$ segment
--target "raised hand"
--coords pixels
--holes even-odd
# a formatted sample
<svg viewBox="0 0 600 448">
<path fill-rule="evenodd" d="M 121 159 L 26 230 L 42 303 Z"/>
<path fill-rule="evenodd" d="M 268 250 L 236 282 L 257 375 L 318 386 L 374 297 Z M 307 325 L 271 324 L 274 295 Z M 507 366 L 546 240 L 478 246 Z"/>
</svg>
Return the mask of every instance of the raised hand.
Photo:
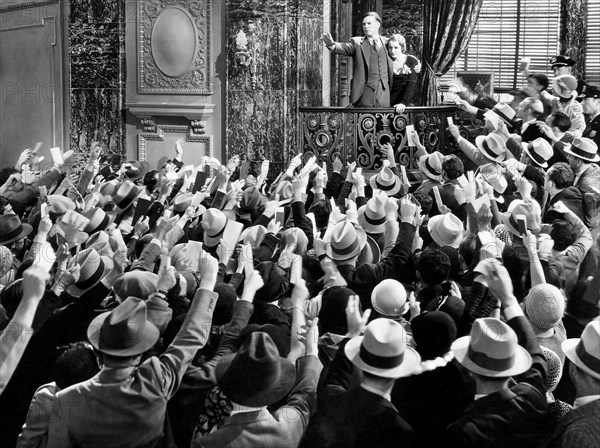
<svg viewBox="0 0 600 448">
<path fill-rule="evenodd" d="M 173 288 L 176 284 L 176 280 L 175 269 L 171 263 L 171 257 L 166 253 L 161 254 L 161 263 L 158 275 L 157 291 L 167 292 Z"/>
<path fill-rule="evenodd" d="M 331 46 L 335 44 L 335 42 L 332 37 L 331 33 L 327 32 L 322 35 L 322 39 L 324 43 L 327 47 Z"/>
<path fill-rule="evenodd" d="M 371 313 L 370 309 L 366 310 L 361 316 L 360 305 L 360 301 L 359 296 L 353 295 L 348 298 L 346 310 L 347 326 L 348 329 L 346 337 L 353 337 L 360 336 L 364 331 Z"/>
<path fill-rule="evenodd" d="M 260 273 L 256 270 L 250 270 L 246 275 L 243 291 L 241 299 L 242 300 L 250 302 L 253 302 L 256 292 L 261 289 L 264 285 L 264 281 Z"/>
</svg>

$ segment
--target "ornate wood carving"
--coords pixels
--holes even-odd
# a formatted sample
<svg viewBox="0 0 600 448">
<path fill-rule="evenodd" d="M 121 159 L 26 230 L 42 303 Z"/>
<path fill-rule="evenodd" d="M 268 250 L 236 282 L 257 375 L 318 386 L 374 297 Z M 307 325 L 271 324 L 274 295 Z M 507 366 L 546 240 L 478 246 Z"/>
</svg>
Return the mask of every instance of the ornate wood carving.
<svg viewBox="0 0 600 448">
<path fill-rule="evenodd" d="M 214 87 L 210 79 L 210 34 L 211 0 L 138 0 L 138 94 L 198 94 L 209 95 L 214 93 Z"/>
</svg>

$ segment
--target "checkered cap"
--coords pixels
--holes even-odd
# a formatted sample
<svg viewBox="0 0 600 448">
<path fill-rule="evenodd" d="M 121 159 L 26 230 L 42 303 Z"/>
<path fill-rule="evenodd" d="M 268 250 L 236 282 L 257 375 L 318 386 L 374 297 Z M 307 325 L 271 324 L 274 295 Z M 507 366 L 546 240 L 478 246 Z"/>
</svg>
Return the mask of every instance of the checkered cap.
<svg viewBox="0 0 600 448">
<path fill-rule="evenodd" d="M 546 347 L 541 346 L 542 351 L 546 359 L 547 363 L 547 375 L 545 387 L 547 392 L 551 392 L 555 389 L 559 382 L 562 376 L 562 370 L 563 368 L 562 363 L 558 355 L 552 350 Z"/>
</svg>

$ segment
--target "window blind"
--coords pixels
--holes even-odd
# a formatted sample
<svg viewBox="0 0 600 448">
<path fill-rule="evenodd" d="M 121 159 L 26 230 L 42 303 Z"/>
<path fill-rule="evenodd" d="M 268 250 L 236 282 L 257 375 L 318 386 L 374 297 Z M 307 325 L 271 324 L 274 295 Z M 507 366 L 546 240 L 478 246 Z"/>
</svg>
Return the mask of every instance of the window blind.
<svg viewBox="0 0 600 448">
<path fill-rule="evenodd" d="M 584 77 L 588 83 L 596 86 L 600 86 L 600 0 L 588 0 L 588 12 L 587 17 L 588 21 L 587 30 L 587 39 L 586 60 L 585 75 Z"/>
</svg>

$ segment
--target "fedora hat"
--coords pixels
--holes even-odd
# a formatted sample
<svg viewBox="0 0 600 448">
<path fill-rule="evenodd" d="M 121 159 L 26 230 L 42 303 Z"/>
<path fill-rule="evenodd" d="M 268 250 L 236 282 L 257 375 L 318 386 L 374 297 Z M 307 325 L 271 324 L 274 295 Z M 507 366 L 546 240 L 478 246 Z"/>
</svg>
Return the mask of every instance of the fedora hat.
<svg viewBox="0 0 600 448">
<path fill-rule="evenodd" d="M 450 246 L 457 249 L 463 237 L 463 224 L 461 220 L 452 213 L 447 213 L 445 214 L 433 216 L 428 222 L 427 227 L 430 234 L 435 243 L 441 247 Z"/>
<path fill-rule="evenodd" d="M 104 230 L 100 230 L 100 231 L 94 233 L 90 235 L 88 239 L 84 242 L 83 247 L 87 248 L 92 245 L 98 243 L 108 243 L 109 241 L 109 235 Z"/>
<path fill-rule="evenodd" d="M 516 115 L 516 111 L 506 103 L 499 102 L 492 108 L 492 112 L 496 113 L 500 117 L 507 122 L 512 125 L 512 121 L 514 120 Z"/>
<path fill-rule="evenodd" d="M 334 260 L 342 261 L 350 259 L 360 254 L 366 243 L 367 239 L 367 235 L 364 230 L 348 221 L 343 220 L 334 226 L 330 236 L 330 240 L 327 246 L 327 255 Z"/>
<path fill-rule="evenodd" d="M 205 244 L 210 247 L 218 245 L 219 241 L 222 237 L 227 224 L 228 219 L 222 211 L 214 208 L 210 208 L 203 214 L 202 227 L 204 231 L 203 239 Z"/>
<path fill-rule="evenodd" d="M 505 192 L 508 185 L 508 182 L 503 172 L 502 168 L 499 164 L 493 163 L 487 163 L 489 164 L 482 165 L 478 168 L 479 172 L 485 181 L 493 187 L 494 191 L 501 194 Z"/>
<path fill-rule="evenodd" d="M 564 149 L 565 152 L 573 156 L 581 159 L 588 162 L 596 162 L 600 161 L 600 157 L 597 153 L 598 151 L 598 147 L 596 143 L 592 140 L 584 137 L 576 137 L 572 142 L 570 146 L 566 146 Z"/>
<path fill-rule="evenodd" d="M 142 188 L 137 186 L 130 180 L 125 180 L 119 184 L 117 188 L 114 193 L 113 200 L 115 204 L 118 211 L 122 212 L 128 209 L 133 203 L 139 194 Z"/>
<path fill-rule="evenodd" d="M 362 264 L 373 263 L 378 263 L 381 259 L 382 254 L 381 253 L 381 249 L 377 242 L 376 242 L 374 238 L 367 234 L 367 243 L 364 248 L 359 257 L 359 261 L 362 261 Z M 370 260 L 364 259 L 366 260 L 361 260 L 362 256 L 366 249 L 369 249 Z"/>
<path fill-rule="evenodd" d="M 588 98 L 600 99 L 600 90 L 597 86 L 589 85 L 585 90 L 580 97 L 581 99 Z"/>
<path fill-rule="evenodd" d="M 424 174 L 429 178 L 433 180 L 441 182 L 442 180 L 442 166 L 443 156 L 440 152 L 436 151 L 431 154 L 427 154 L 420 157 L 418 164 L 420 171 Z"/>
<path fill-rule="evenodd" d="M 128 179 L 132 181 L 135 181 L 141 178 L 148 172 L 150 165 L 147 161 L 131 161 L 127 163 L 128 167 L 125 171 L 125 174 Z"/>
<path fill-rule="evenodd" d="M 481 135 L 476 137 L 476 143 L 477 147 L 480 151 L 485 157 L 493 162 L 503 162 L 506 158 L 506 147 L 503 141 L 495 133 L 491 133 L 486 136 Z"/>
<path fill-rule="evenodd" d="M 548 141 L 540 137 L 530 142 L 521 143 L 524 151 L 534 163 L 543 168 L 547 168 L 548 166 L 547 161 L 552 157 L 553 153 L 552 147 Z"/>
<path fill-rule="evenodd" d="M 70 265 L 72 266 L 76 264 L 80 265 L 80 274 L 77 282 L 67 288 L 67 292 L 74 297 L 79 297 L 88 290 L 100 282 L 114 267 L 114 261 L 109 257 L 99 255 L 96 249 L 88 248 L 81 251 L 71 260 Z"/>
<path fill-rule="evenodd" d="M 285 397 L 295 383 L 296 377 L 295 366 L 288 360 L 280 356 L 277 346 L 268 334 L 259 330 L 250 334 L 236 353 L 224 356 L 218 363 L 216 367 L 216 377 L 220 390 L 233 402 L 242 406 L 258 407 L 273 404 Z"/>
<path fill-rule="evenodd" d="M 385 318 L 378 318 L 370 322 L 367 326 L 364 336 L 359 336 L 349 340 L 344 349 L 349 360 L 357 367 L 364 371 L 380 377 L 391 378 L 407 377 L 420 370 L 420 356 L 414 349 L 406 345 L 407 335 L 403 327 L 398 322 Z"/>
<path fill-rule="evenodd" d="M 388 198 L 385 194 L 380 194 L 369 199 L 367 203 L 358 209 L 358 222 L 365 232 L 373 234 L 385 233 L 386 214 L 385 207 Z"/>
<path fill-rule="evenodd" d="M 376 176 L 372 176 L 369 181 L 372 188 L 377 189 L 382 191 L 389 196 L 393 196 L 399 192 L 401 187 L 401 180 L 393 172 L 388 166 L 384 166 Z"/>
<path fill-rule="evenodd" d="M 556 67 L 567 66 L 572 66 L 577 62 L 571 58 L 567 56 L 559 55 L 556 56 L 552 57 L 550 61 L 550 64 L 552 68 Z"/>
<path fill-rule="evenodd" d="M 264 226 L 260 225 L 254 225 L 247 228 L 240 234 L 240 240 L 245 244 L 250 243 L 253 249 L 259 248 L 267 234 L 267 230 Z"/>
<path fill-rule="evenodd" d="M 189 193 L 183 193 L 176 196 L 173 201 L 173 211 L 179 214 L 184 213 L 191 204 L 195 194 Z"/>
<path fill-rule="evenodd" d="M 552 82 L 553 86 L 553 90 L 555 94 L 563 98 L 570 98 L 573 96 L 573 92 L 577 90 L 577 79 L 572 75 L 566 74 L 555 77 Z"/>
<path fill-rule="evenodd" d="M 371 294 L 371 303 L 375 311 L 381 315 L 392 319 L 399 318 L 408 311 L 406 290 L 402 284 L 396 280 L 392 279 L 385 279 L 376 285 Z"/>
<path fill-rule="evenodd" d="M 104 211 L 100 208 L 96 207 L 92 207 L 83 214 L 90 222 L 85 226 L 84 230 L 87 234 L 91 235 L 97 232 L 105 230 L 110 224 L 112 220 L 111 216 Z"/>
<path fill-rule="evenodd" d="M 286 180 L 287 181 L 280 181 L 277 186 L 274 193 L 274 197 L 279 196 L 279 202 L 290 202 L 293 198 L 293 187 L 291 182 Z"/>
<path fill-rule="evenodd" d="M 59 242 L 65 242 L 69 244 L 69 249 L 79 245 L 85 243 L 88 238 L 88 234 L 60 220 L 53 228 L 54 233 L 57 237 Z"/>
<path fill-rule="evenodd" d="M 130 297 L 111 311 L 100 314 L 89 324 L 87 332 L 88 339 L 94 348 L 104 353 L 115 356 L 135 356 L 143 353 L 152 347 L 159 339 L 159 329 L 147 319 L 147 309 L 145 301 L 134 297 Z"/>
<path fill-rule="evenodd" d="M 156 291 L 158 282 L 158 275 L 149 271 L 134 270 L 125 273 L 118 278 L 113 285 L 113 290 L 116 296 L 119 300 L 121 302 L 128 297 L 132 296 L 144 299 L 148 298 L 152 293 Z"/>
<path fill-rule="evenodd" d="M 47 195 L 48 202 L 48 212 L 51 217 L 56 218 L 57 216 L 64 215 L 67 211 L 71 210 L 75 210 L 76 206 L 75 202 L 71 199 L 65 196 L 61 195 Z"/>
<path fill-rule="evenodd" d="M 526 204 L 522 201 L 518 200 L 514 200 L 511 204 L 507 212 L 501 213 L 501 223 L 505 225 L 512 234 L 521 237 L 521 235 L 518 229 L 518 224 L 516 219 L 516 215 L 525 215 L 526 219 L 527 229 L 534 233 L 538 233 L 541 227 L 540 217 L 533 213 L 530 204 Z"/>
<path fill-rule="evenodd" d="M 525 348 L 518 344 L 516 335 L 512 328 L 505 323 L 495 318 L 481 318 L 475 320 L 472 326 L 470 335 L 459 338 L 452 345 L 452 349 L 458 362 L 469 371 L 486 377 L 502 378 L 518 375 L 528 371 L 532 364 L 532 358 Z"/>
<path fill-rule="evenodd" d="M 262 213 L 266 199 L 264 195 L 255 187 L 250 187 L 243 190 L 241 199 L 238 204 L 234 209 L 239 217 L 246 219 L 250 219 L 254 216 L 258 216 L 259 213 Z"/>
<path fill-rule="evenodd" d="M 22 223 L 19 217 L 13 214 L 0 215 L 0 244 L 7 245 L 23 238 L 30 234 L 32 231 L 32 226 L 26 223 Z"/>
<path fill-rule="evenodd" d="M 583 371 L 600 381 L 600 321 L 596 319 L 587 324 L 580 338 L 568 339 L 562 342 L 561 347 L 567 358 Z"/>
<path fill-rule="evenodd" d="M 90 245 L 86 245 L 86 248 L 93 249 L 97 251 L 99 255 L 104 256 L 106 256 L 112 258 L 114 257 L 114 252 L 109 242 L 97 242 L 95 243 Z"/>
</svg>

